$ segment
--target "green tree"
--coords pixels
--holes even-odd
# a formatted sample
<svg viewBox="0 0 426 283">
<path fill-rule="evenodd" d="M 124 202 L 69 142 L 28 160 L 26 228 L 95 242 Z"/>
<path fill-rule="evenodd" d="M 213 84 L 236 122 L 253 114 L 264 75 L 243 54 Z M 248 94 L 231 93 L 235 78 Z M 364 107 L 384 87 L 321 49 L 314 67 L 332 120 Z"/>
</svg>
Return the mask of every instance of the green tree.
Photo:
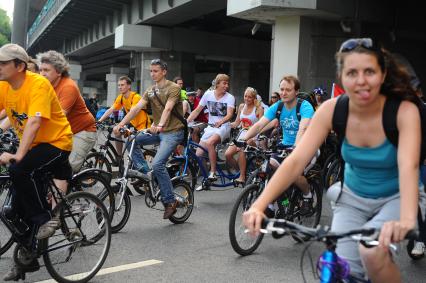
<svg viewBox="0 0 426 283">
<path fill-rule="evenodd" d="M 7 15 L 6 11 L 0 8 L 0 46 L 10 42 L 11 36 L 11 30 L 10 19 Z"/>
</svg>

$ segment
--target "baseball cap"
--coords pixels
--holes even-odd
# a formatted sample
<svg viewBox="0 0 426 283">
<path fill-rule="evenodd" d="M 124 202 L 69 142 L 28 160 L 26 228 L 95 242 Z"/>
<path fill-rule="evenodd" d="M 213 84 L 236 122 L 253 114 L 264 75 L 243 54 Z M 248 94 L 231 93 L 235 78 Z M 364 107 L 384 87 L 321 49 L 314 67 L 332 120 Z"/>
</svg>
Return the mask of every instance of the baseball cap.
<svg viewBox="0 0 426 283">
<path fill-rule="evenodd" d="M 11 43 L 3 45 L 0 49 L 0 61 L 3 62 L 18 59 L 26 63 L 28 63 L 29 59 L 29 57 L 26 51 L 20 46 L 16 44 Z"/>
</svg>

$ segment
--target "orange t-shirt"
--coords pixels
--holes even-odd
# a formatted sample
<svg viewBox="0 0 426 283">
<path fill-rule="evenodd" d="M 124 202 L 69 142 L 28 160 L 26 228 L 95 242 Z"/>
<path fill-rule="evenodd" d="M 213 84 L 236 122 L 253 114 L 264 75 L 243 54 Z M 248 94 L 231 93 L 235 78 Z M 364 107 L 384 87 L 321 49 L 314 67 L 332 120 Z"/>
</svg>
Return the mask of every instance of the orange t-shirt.
<svg viewBox="0 0 426 283">
<path fill-rule="evenodd" d="M 27 122 L 27 118 L 21 121 L 17 120 L 16 114 L 25 114 L 29 117 L 42 117 L 41 125 L 31 145 L 31 148 L 42 143 L 47 143 L 66 151 L 72 151 L 72 133 L 70 125 L 61 108 L 55 92 L 49 81 L 41 75 L 27 71 L 25 81 L 19 89 L 15 90 L 6 82 L 0 82 L 0 109 L 5 109 L 12 126 L 14 127 L 20 139 L 22 139 L 23 132 Z"/>
<path fill-rule="evenodd" d="M 71 126 L 72 132 L 75 134 L 84 131 L 95 132 L 96 130 L 95 120 L 94 118 L 87 108 L 85 103 L 75 82 L 71 78 L 67 77 L 62 77 L 59 83 L 55 88 L 56 93 L 58 97 L 61 107 L 64 111 L 69 122 Z"/>
<path fill-rule="evenodd" d="M 130 111 L 131 107 L 137 104 L 141 98 L 141 96 L 135 92 L 131 92 L 128 98 L 125 98 L 123 94 L 120 94 L 116 99 L 113 105 L 113 109 L 115 110 L 119 110 L 122 108 L 124 108 L 127 114 Z M 140 130 L 148 128 L 151 126 L 151 122 L 147 113 L 145 110 L 141 110 L 135 117 L 134 119 L 130 121 L 133 127 L 134 127 L 138 130 Z"/>
</svg>

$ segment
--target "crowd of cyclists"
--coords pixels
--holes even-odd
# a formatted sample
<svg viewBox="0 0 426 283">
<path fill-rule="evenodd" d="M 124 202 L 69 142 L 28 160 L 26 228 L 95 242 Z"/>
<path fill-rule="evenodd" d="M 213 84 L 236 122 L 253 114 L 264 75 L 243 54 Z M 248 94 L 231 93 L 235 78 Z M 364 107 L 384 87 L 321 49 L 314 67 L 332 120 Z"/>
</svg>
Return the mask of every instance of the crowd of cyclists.
<svg viewBox="0 0 426 283">
<path fill-rule="evenodd" d="M 358 228 L 380 228 L 379 247 L 367 248 L 350 239 L 343 238 L 338 241 L 336 252 L 350 263 L 352 275 L 356 278 L 368 278 L 373 282 L 401 282 L 401 275 L 389 251 L 389 244 L 402 241 L 407 233 L 417 227 L 419 210 L 424 212 L 426 197 L 419 173 L 423 156 L 422 145 L 422 102 L 419 98 L 419 85 L 413 86 L 409 73 L 391 55 L 368 38 L 345 40 L 336 54 L 337 76 L 345 91 L 344 95 L 330 100 L 325 89 L 318 87 L 308 93 L 303 93 L 298 78 L 292 75 L 284 75 L 279 84 L 279 92 L 272 92 L 269 105 L 265 105 L 254 87 L 244 89 L 243 102 L 237 106 L 235 97 L 228 92 L 230 79 L 227 74 L 218 74 L 207 91 L 184 91 L 182 77 L 167 80 L 168 64 L 159 58 L 150 62 L 150 74 L 154 84 L 141 95 L 131 90 L 132 79 L 124 75 L 118 79 L 118 95 L 114 102 L 97 121 L 88 109 L 77 86 L 69 76 L 69 64 L 61 53 L 52 50 L 38 55 L 38 62 L 30 58 L 24 49 L 15 44 L 7 44 L 0 48 L 0 85 L 1 131 L 13 128 L 21 141 L 15 153 L 3 152 L 0 156 L 0 164 L 11 164 L 8 169 L 13 182 L 13 211 L 26 222 L 37 240 L 51 237 L 61 225 L 60 217 L 52 212 L 52 205 L 40 182 L 40 174 L 48 171 L 53 173 L 57 187 L 65 194 L 72 174 L 84 168 L 85 159 L 96 143 L 96 125 L 108 122 L 113 111 L 124 110 L 125 116 L 115 124 L 112 131 L 118 141 L 129 137 L 123 129 L 132 128 L 140 133 L 135 138 L 135 146 L 130 148 L 130 140 L 115 143 L 117 152 L 123 160 L 129 151 L 133 169 L 143 174 L 152 173 L 158 183 L 164 208 L 163 219 L 169 219 L 176 213 L 179 203 L 173 192 L 173 184 L 167 164 L 171 156 L 181 154 L 188 143 L 188 138 L 207 150 L 209 171 L 208 181 L 217 181 L 218 145 L 226 144 L 225 161 L 230 170 L 239 171 L 239 177 L 233 181 L 236 186 L 245 186 L 252 169 L 245 152 L 247 146 L 269 149 L 268 138 L 276 137 L 280 140 L 271 154 L 268 166 L 270 178 L 256 200 L 241 216 L 250 234 L 256 236 L 260 233 L 263 219 L 277 216 L 275 202 L 286 189 L 294 185 L 301 193 L 300 215 L 307 215 L 312 211 L 315 193 L 306 176 L 311 167 L 322 160 L 321 166 L 325 166 L 327 140 L 331 137 L 338 141 L 334 150 L 341 163 L 339 181 L 327 189 L 327 196 L 333 203 L 332 231 L 341 232 Z M 394 101 L 398 102 L 394 112 L 396 144 L 387 133 L 383 111 Z M 36 258 L 26 270 L 15 264 L 4 280 L 16 280 L 21 272 L 30 272 L 40 269 L 39 264 Z M 148 161 L 141 146 L 154 145 L 156 155 Z M 424 254 L 424 244 L 419 240 L 412 252 Z M 196 154 L 201 157 L 206 153 L 198 147 Z"/>
</svg>

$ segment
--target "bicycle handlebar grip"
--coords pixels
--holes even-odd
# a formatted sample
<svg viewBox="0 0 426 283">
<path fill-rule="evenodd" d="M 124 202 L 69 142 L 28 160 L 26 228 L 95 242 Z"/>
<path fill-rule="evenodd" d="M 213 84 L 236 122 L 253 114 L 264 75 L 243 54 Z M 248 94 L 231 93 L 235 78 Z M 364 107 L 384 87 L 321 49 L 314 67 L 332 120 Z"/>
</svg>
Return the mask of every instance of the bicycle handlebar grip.
<svg viewBox="0 0 426 283">
<path fill-rule="evenodd" d="M 409 231 L 408 231 L 406 235 L 405 234 L 405 239 L 410 240 L 418 240 L 420 238 L 420 234 L 418 230 L 413 229 Z"/>
</svg>

